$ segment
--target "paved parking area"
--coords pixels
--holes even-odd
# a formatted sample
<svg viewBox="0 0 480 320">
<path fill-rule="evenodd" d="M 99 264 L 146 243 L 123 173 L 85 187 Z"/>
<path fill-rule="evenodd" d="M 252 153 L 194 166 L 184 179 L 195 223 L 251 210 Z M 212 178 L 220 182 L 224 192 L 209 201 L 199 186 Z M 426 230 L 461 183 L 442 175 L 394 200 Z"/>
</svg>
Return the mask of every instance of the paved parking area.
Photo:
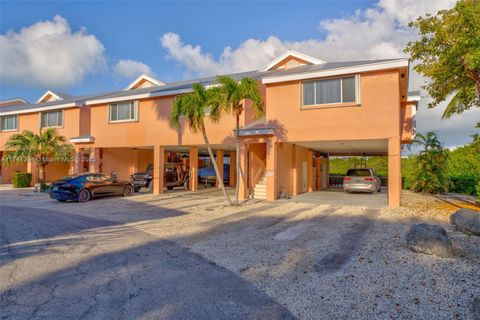
<svg viewBox="0 0 480 320">
<path fill-rule="evenodd" d="M 380 209 L 388 206 L 387 188 L 382 188 L 381 192 L 377 194 L 363 193 L 346 193 L 339 189 L 335 189 L 322 191 L 318 191 L 309 193 L 304 193 L 291 198 L 296 201 L 301 201 L 321 204 L 325 204 L 333 206 L 364 206 L 373 209 Z"/>
<path fill-rule="evenodd" d="M 374 206 L 330 203 L 319 201 L 315 194 L 270 203 L 252 200 L 239 207 L 224 207 L 221 193 L 212 188 L 197 193 L 185 192 L 161 195 L 140 194 L 127 198 L 118 197 L 94 200 L 87 203 L 59 203 L 42 194 L 34 194 L 27 190 L 0 190 L 0 305 L 2 319 L 285 319 L 295 318 L 304 319 L 412 318 L 420 314 L 425 318 L 468 318 L 468 308 L 465 304 L 480 286 L 480 280 L 473 279 L 480 271 L 476 258 L 442 259 L 414 255 L 404 246 L 403 238 L 412 220 L 386 213 Z M 469 279 L 467 290 L 462 279 Z"/>
</svg>

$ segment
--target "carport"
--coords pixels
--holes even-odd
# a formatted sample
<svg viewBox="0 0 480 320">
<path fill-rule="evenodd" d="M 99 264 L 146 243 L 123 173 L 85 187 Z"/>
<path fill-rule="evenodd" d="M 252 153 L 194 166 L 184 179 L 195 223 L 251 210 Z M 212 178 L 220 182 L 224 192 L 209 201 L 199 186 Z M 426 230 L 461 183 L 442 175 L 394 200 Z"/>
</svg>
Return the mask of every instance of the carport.
<svg viewBox="0 0 480 320">
<path fill-rule="evenodd" d="M 165 171 L 158 168 L 176 167 L 178 171 L 178 164 L 182 165 L 183 170 L 189 174 L 189 191 L 197 191 L 199 188 L 212 186 L 219 187 L 219 185 L 214 174 L 204 178 L 203 169 L 211 166 L 211 161 L 205 146 L 154 146 L 153 171 L 153 194 L 160 194 L 165 192 Z M 232 145 L 212 145 L 212 149 L 214 154 L 216 163 L 219 169 L 221 177 L 228 176 L 229 180 L 226 186 L 234 186 L 236 177 L 235 174 L 235 152 Z M 228 166 L 228 174 L 223 171 Z"/>
<path fill-rule="evenodd" d="M 358 201 L 375 198 L 374 202 L 392 207 L 398 206 L 400 202 L 401 181 L 400 162 L 400 139 L 396 138 L 389 139 L 343 140 L 276 142 L 267 153 L 267 184 L 270 178 L 270 186 L 273 186 L 269 199 L 280 198 L 283 194 L 296 196 L 303 193 L 313 193 L 309 198 L 314 199 L 316 194 L 320 199 L 334 198 L 333 202 L 338 203 L 343 200 L 358 199 Z M 377 195 L 363 194 L 344 195 L 340 195 L 332 191 L 329 184 L 329 158 L 337 156 L 362 156 L 366 157 L 379 156 L 388 156 L 388 179 L 386 193 Z M 324 195 L 321 191 L 327 191 Z"/>
</svg>

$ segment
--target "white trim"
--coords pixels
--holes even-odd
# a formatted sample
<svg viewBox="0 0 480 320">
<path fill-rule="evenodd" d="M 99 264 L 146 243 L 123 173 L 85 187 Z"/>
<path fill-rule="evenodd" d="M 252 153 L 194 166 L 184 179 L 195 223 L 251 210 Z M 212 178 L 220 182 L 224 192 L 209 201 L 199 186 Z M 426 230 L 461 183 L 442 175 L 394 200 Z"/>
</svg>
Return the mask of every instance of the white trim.
<svg viewBox="0 0 480 320">
<path fill-rule="evenodd" d="M 127 91 L 125 90 L 130 90 L 137 84 L 141 81 L 144 80 L 149 82 L 157 86 L 161 86 L 165 85 L 165 83 L 150 76 L 143 74 L 136 79 L 128 86 L 123 90 Z"/>
<path fill-rule="evenodd" d="M 9 115 L 1 116 L 0 119 L 0 132 L 10 132 L 19 131 L 19 116 L 15 114 L 13 115 Z M 13 117 L 11 116 L 15 117 L 15 122 L 16 128 L 12 129 L 4 129 L 3 126 L 3 122 L 5 117 Z"/>
<path fill-rule="evenodd" d="M 399 60 L 388 62 L 383 62 L 367 64 L 359 66 L 336 68 L 335 69 L 323 70 L 285 75 L 266 77 L 262 78 L 262 83 L 265 84 L 283 82 L 298 80 L 302 80 L 332 76 L 354 73 L 358 73 L 372 71 L 387 69 L 405 67 L 409 66 L 408 59 Z"/>
<path fill-rule="evenodd" d="M 153 92 L 138 94 L 126 95 L 128 96 L 115 97 L 100 99 L 87 100 L 84 104 L 90 105 L 107 103 L 125 101 L 142 99 L 154 97 L 166 96 L 179 94 L 188 93 L 192 91 L 191 89 L 177 89 L 179 90 L 174 90 L 157 92 Z"/>
<path fill-rule="evenodd" d="M 360 90 L 359 85 L 360 87 L 360 75 L 357 74 L 353 76 L 341 76 L 325 79 L 318 79 L 306 80 L 301 82 L 301 108 L 306 110 L 310 109 L 314 109 L 326 107 L 334 107 L 353 106 L 357 106 L 361 105 L 359 94 Z M 320 81 L 324 81 L 327 80 L 339 80 L 340 86 L 340 91 L 339 89 L 340 97 L 340 102 L 317 103 L 317 89 L 315 83 Z M 345 102 L 343 96 L 343 78 L 354 78 L 355 101 L 351 101 Z M 305 83 L 314 83 L 314 97 L 313 104 L 304 105 L 304 87 Z"/>
<path fill-rule="evenodd" d="M 411 95 L 407 96 L 407 102 L 413 102 L 413 101 L 417 102 L 421 100 L 421 95 Z"/>
<path fill-rule="evenodd" d="M 355 77 L 355 102 L 357 105 L 361 105 L 361 78 L 360 74 L 356 74 Z"/>
<path fill-rule="evenodd" d="M 269 70 L 280 62 L 289 57 L 294 57 L 305 61 L 315 65 L 327 63 L 325 61 L 315 58 L 299 52 L 289 49 L 281 55 L 260 69 L 259 70 L 260 72 Z"/>
<path fill-rule="evenodd" d="M 64 128 L 65 125 L 64 120 L 64 110 L 62 109 L 58 110 L 51 110 L 49 111 L 39 112 L 39 115 L 40 129 L 51 128 Z M 47 126 L 42 126 L 42 121 L 43 115 L 44 113 L 48 113 L 51 112 L 61 112 L 61 125 Z M 48 117 L 47 118 L 48 120 Z"/>
<path fill-rule="evenodd" d="M 0 116 L 17 114 L 34 113 L 38 112 L 47 111 L 58 109 L 62 109 L 74 107 L 81 107 L 74 102 L 71 103 L 64 104 L 60 105 L 57 105 L 45 107 L 37 108 L 39 107 L 33 107 L 29 109 L 5 112 L 0 112 Z"/>
<path fill-rule="evenodd" d="M 69 138 L 69 141 L 72 143 L 91 143 L 95 141 L 95 138 L 93 137 L 87 137 L 83 138 Z"/>
<path fill-rule="evenodd" d="M 50 90 L 49 90 L 43 94 L 36 102 L 37 103 L 45 102 L 43 100 L 46 96 L 50 95 L 54 97 L 56 101 L 57 100 L 64 100 L 64 99 L 56 94 Z"/>
<path fill-rule="evenodd" d="M 109 104 L 108 109 L 109 107 L 108 114 L 108 123 L 115 123 L 134 122 L 138 122 L 138 100 L 134 101 L 122 101 L 117 103 Z M 133 118 L 128 119 L 116 120 L 111 120 L 111 113 L 112 107 L 113 105 L 117 105 L 117 118 L 118 116 L 118 104 L 121 103 L 129 103 L 129 104 L 133 103 L 133 114 L 134 112 Z"/>
<path fill-rule="evenodd" d="M 9 102 L 20 101 L 21 103 L 22 104 L 28 104 L 28 101 L 27 101 L 22 98 L 12 98 L 14 99 L 0 100 L 0 104 L 11 103 Z M 4 104 L 3 107 L 6 107 Z M 7 105 L 10 106 L 14 106 L 12 105 Z"/>
</svg>

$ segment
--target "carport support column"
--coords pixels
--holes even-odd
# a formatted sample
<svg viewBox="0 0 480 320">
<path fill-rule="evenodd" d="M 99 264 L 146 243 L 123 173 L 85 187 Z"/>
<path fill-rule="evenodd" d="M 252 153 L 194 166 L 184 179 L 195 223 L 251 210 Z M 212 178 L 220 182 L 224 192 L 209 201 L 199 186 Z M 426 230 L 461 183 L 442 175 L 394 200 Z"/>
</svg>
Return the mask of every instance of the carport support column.
<svg viewBox="0 0 480 320">
<path fill-rule="evenodd" d="M 220 178 L 221 179 L 223 180 L 224 172 L 224 151 L 222 150 L 217 150 L 216 155 L 216 160 L 219 172 Z M 217 188 L 220 188 L 220 184 L 217 178 L 216 183 Z"/>
<path fill-rule="evenodd" d="M 246 185 L 247 181 L 246 177 L 249 173 L 247 171 L 247 145 L 243 142 L 245 141 L 240 140 L 239 147 L 239 153 L 240 169 L 243 174 L 243 178 L 242 176 L 237 177 L 239 180 L 239 200 L 243 200 L 247 198 L 248 186 Z"/>
<path fill-rule="evenodd" d="M 132 165 L 131 169 L 130 174 L 135 174 L 133 173 L 138 172 L 140 171 L 139 166 L 139 151 L 138 149 L 134 149 L 133 151 L 132 149 Z"/>
<path fill-rule="evenodd" d="M 236 179 L 236 152 L 234 151 L 230 151 L 229 158 L 230 156 L 230 161 L 229 180 L 229 186 L 234 188 L 235 187 Z"/>
<path fill-rule="evenodd" d="M 277 160 L 278 162 L 277 154 L 278 146 L 276 142 L 271 139 L 266 141 L 266 185 L 267 191 L 266 198 L 269 202 L 275 200 L 278 198 L 277 185 Z"/>
<path fill-rule="evenodd" d="M 39 168 L 36 162 L 28 161 L 27 164 L 27 172 L 32 174 L 31 184 L 34 185 L 39 182 Z"/>
<path fill-rule="evenodd" d="M 83 149 L 77 146 L 75 146 L 74 155 L 73 161 L 70 166 L 70 174 L 78 174 L 80 173 L 80 169 L 82 165 L 82 161 Z"/>
<path fill-rule="evenodd" d="M 165 150 L 163 146 L 154 146 L 154 153 L 153 176 L 153 193 L 158 195 L 164 193 L 164 176 L 165 154 Z"/>
<path fill-rule="evenodd" d="M 189 163 L 190 171 L 189 176 L 190 186 L 190 190 L 195 191 L 199 190 L 198 189 L 198 147 L 191 147 L 189 151 Z"/>
<path fill-rule="evenodd" d="M 92 147 L 91 149 L 90 147 L 90 152 L 88 162 L 89 160 L 89 172 L 96 173 L 100 172 L 99 171 L 100 157 L 100 150 L 101 149 Z"/>
<path fill-rule="evenodd" d="M 307 154 L 307 192 L 313 192 L 314 190 L 314 184 L 315 178 L 313 170 L 313 151 L 309 150 Z"/>
<path fill-rule="evenodd" d="M 388 206 L 391 208 L 395 208 L 400 206 L 401 186 L 401 146 L 400 137 L 393 137 L 388 139 Z"/>
</svg>

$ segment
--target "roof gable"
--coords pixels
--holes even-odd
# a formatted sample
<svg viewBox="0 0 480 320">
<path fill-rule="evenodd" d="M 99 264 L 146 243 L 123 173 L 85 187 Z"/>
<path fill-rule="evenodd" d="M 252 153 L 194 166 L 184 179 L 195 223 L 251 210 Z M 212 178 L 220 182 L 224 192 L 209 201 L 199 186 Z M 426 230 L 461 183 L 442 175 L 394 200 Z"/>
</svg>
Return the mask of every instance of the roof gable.
<svg viewBox="0 0 480 320">
<path fill-rule="evenodd" d="M 125 90 L 129 90 L 138 89 L 156 86 L 161 86 L 165 85 L 165 83 L 159 80 L 144 74 L 140 76 L 132 82 L 129 86 L 125 88 Z"/>
<path fill-rule="evenodd" d="M 278 69 L 287 69 L 304 65 L 312 65 L 325 64 L 326 62 L 318 59 L 296 51 L 290 49 L 263 67 L 259 70 L 260 72 Z"/>
<path fill-rule="evenodd" d="M 29 103 L 27 101 L 21 98 L 13 98 L 15 99 L 1 100 L 0 103 L 0 107 L 7 106 L 21 105 Z"/>
<path fill-rule="evenodd" d="M 47 102 L 56 101 L 67 99 L 72 97 L 72 96 L 67 94 L 51 91 L 53 90 L 49 90 L 43 94 L 36 102 L 37 103 Z"/>
</svg>

